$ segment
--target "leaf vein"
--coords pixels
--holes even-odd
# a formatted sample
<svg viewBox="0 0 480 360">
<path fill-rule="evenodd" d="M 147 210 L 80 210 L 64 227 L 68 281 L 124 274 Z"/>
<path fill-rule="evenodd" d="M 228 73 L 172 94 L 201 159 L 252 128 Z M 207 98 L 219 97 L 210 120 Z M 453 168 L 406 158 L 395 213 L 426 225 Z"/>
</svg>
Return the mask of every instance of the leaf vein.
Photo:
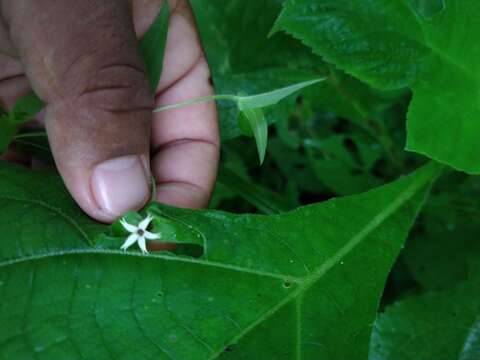
<svg viewBox="0 0 480 360">
<path fill-rule="evenodd" d="M 136 310 L 135 311 L 134 300 L 135 296 L 136 282 L 137 278 L 135 277 L 132 284 L 131 288 L 130 305 L 130 310 L 132 313 L 134 320 L 135 323 L 137 327 L 140 331 L 143 337 L 149 342 L 157 349 L 161 351 L 161 353 L 165 354 L 168 358 L 174 360 L 174 359 L 168 352 L 168 351 L 163 348 L 152 339 L 147 333 L 143 327 L 140 320 Z"/>
<path fill-rule="evenodd" d="M 57 214 L 69 223 L 75 229 L 76 229 L 85 240 L 88 245 L 93 245 L 92 241 L 84 231 L 73 219 L 58 208 L 54 207 L 43 201 L 39 200 L 27 199 L 15 197 L 10 196 L 0 195 L 0 200 L 2 199 L 12 201 L 23 202 L 38 205 L 47 209 Z"/>
<path fill-rule="evenodd" d="M 199 260 L 193 258 L 169 256 L 170 255 L 152 254 L 146 255 L 136 252 L 127 252 L 119 250 L 112 250 L 88 248 L 84 249 L 80 248 L 63 251 L 55 251 L 32 255 L 27 257 L 20 258 L 6 259 L 0 262 L 0 267 L 9 266 L 19 263 L 38 260 L 51 257 L 58 257 L 79 254 L 115 255 L 122 256 L 133 256 L 154 259 L 161 259 L 167 261 L 190 263 L 199 264 L 197 265 L 214 267 L 243 273 L 283 280 L 287 280 L 293 283 L 299 283 L 301 279 L 290 275 L 278 273 L 273 273 L 246 268 L 234 265 L 225 264 L 211 261 Z"/>
</svg>

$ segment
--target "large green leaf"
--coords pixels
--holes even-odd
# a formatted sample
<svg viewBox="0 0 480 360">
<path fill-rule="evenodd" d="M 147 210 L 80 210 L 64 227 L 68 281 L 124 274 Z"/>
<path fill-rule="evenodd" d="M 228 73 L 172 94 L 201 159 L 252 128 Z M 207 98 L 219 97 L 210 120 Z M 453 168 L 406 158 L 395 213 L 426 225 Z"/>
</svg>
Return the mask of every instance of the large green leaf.
<svg viewBox="0 0 480 360">
<path fill-rule="evenodd" d="M 64 359 L 69 358 L 106 359 L 210 359 L 221 358 L 244 359 L 366 359 L 372 323 L 385 280 L 439 167 L 434 164 L 396 182 L 361 195 L 337 199 L 274 216 L 235 215 L 217 211 L 199 211 L 171 208 L 153 204 L 147 211 L 155 217 L 153 231 L 162 233 L 164 220 L 168 220 L 170 233 L 164 241 L 175 240 L 175 227 L 184 229 L 182 236 L 200 239 L 204 247 L 203 257 L 195 258 L 167 253 L 144 255 L 137 250 L 125 252 L 118 250 L 125 238 L 113 238 L 112 233 L 83 215 L 60 185 L 60 179 L 45 173 L 34 173 L 0 162 L 0 323 L 0 358 L 29 359 Z"/>
<path fill-rule="evenodd" d="M 403 360 L 407 359 L 424 360 L 475 360 L 480 358 L 480 287 L 478 283 L 472 282 L 463 284 L 452 290 L 415 296 L 397 303 L 387 308 L 386 312 L 380 315 L 376 322 L 372 338 L 370 360 Z"/>
<path fill-rule="evenodd" d="M 480 173 L 480 154 L 477 150 L 480 130 L 480 109 L 478 105 L 478 95 L 480 88 L 480 49 L 477 45 L 480 23 L 474 15 L 480 12 L 480 2 L 473 0 L 416 1 L 396 0 L 288 0 L 275 26 L 275 30 L 285 30 L 311 47 L 326 60 L 335 64 L 349 73 L 370 84 L 383 89 L 393 89 L 409 86 L 413 91 L 413 98 L 408 115 L 408 133 L 407 148 L 470 173 Z"/>
</svg>

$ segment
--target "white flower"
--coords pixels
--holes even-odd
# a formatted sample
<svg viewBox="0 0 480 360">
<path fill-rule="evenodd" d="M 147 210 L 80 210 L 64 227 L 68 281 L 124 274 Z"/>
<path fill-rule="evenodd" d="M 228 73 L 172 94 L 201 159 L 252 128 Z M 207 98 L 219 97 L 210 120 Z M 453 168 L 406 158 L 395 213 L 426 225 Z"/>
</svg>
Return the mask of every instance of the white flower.
<svg viewBox="0 0 480 360">
<path fill-rule="evenodd" d="M 148 231 L 146 229 L 153 219 L 149 214 L 145 219 L 140 222 L 138 226 L 130 224 L 123 218 L 120 221 L 121 225 L 129 232 L 131 233 L 127 239 L 121 247 L 122 250 L 126 250 L 137 241 L 140 248 L 143 253 L 148 253 L 146 246 L 146 239 L 150 240 L 159 239 L 161 234 L 155 234 Z"/>
</svg>

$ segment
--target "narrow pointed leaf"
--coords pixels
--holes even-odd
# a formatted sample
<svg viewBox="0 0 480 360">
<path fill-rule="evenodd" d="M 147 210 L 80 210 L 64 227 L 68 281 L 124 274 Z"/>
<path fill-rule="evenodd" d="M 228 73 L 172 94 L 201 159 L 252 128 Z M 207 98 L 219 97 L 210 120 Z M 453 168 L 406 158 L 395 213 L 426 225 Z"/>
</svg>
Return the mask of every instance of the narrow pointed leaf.
<svg viewBox="0 0 480 360">
<path fill-rule="evenodd" d="M 9 117 L 12 124 L 19 125 L 34 118 L 43 108 L 45 104 L 43 102 L 32 90 L 31 92 L 19 99 L 15 104 L 11 112 Z"/>
<path fill-rule="evenodd" d="M 153 204 L 148 210 L 157 221 L 166 218 L 173 219 L 201 236 L 204 241 L 204 254 L 199 258 L 163 253 L 144 255 L 135 250 L 125 252 L 118 250 L 125 238 L 106 246 L 103 240 L 110 231 L 82 215 L 66 191 L 59 187 L 60 179 L 53 175 L 35 173 L 0 162 L 0 324 L 0 357 L 16 359 L 47 358 L 52 360 L 69 358 L 106 359 L 289 359 L 367 359 L 371 327 L 386 277 L 404 241 L 428 190 L 439 169 L 434 163 L 394 183 L 360 195 L 337 199 L 274 216 L 236 215 L 218 211 L 178 209 Z"/>
<path fill-rule="evenodd" d="M 164 55 L 169 23 L 169 9 L 168 2 L 165 1 L 161 9 L 159 14 L 149 29 L 140 42 L 140 51 L 145 63 L 152 90 L 155 91 L 158 85 L 162 71 Z"/>
<path fill-rule="evenodd" d="M 325 80 L 324 78 L 319 79 L 311 80 L 289 86 L 276 90 L 269 92 L 261 94 L 249 96 L 238 96 L 238 107 L 240 111 L 244 111 L 250 109 L 261 108 L 277 104 L 278 102 L 287 97 L 302 89 Z"/>
<path fill-rule="evenodd" d="M 255 108 L 253 109 L 246 109 L 240 112 L 238 116 L 238 125 L 244 134 L 248 136 L 254 136 L 257 148 L 259 159 L 260 164 L 262 164 L 264 160 L 266 152 L 268 140 L 268 124 L 265 118 L 263 111 L 259 108 Z"/>
</svg>

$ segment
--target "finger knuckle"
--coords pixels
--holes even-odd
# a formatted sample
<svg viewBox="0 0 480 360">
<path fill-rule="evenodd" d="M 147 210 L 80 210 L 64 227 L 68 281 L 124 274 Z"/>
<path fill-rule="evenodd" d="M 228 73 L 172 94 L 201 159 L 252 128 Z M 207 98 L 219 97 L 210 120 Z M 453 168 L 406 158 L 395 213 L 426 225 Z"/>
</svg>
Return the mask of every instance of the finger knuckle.
<svg viewBox="0 0 480 360">
<path fill-rule="evenodd" d="M 146 75 L 141 67 L 127 63 L 122 63 L 118 64 L 112 64 L 99 68 L 90 79 L 86 82 L 84 87 L 78 96 L 80 101 L 87 107 L 114 113 L 125 113 L 139 111 L 151 111 L 153 108 L 153 98 Z"/>
</svg>

